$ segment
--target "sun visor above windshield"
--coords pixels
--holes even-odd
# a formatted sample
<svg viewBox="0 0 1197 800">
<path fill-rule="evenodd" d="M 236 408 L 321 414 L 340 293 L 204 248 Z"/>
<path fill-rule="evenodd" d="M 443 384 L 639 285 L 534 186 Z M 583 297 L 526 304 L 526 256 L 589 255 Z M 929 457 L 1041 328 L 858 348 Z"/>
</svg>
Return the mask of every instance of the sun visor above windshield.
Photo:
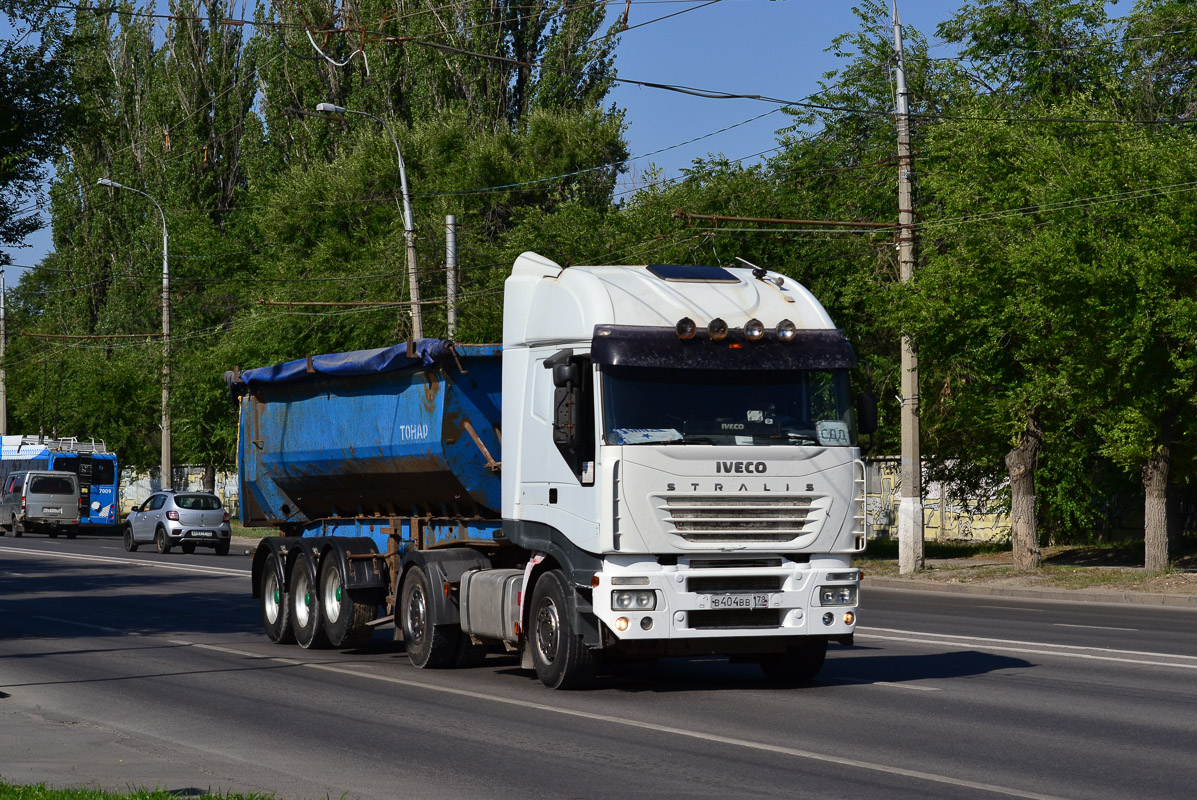
<svg viewBox="0 0 1197 800">
<path fill-rule="evenodd" d="M 783 342 L 771 331 L 758 341 L 748 341 L 740 329 L 732 329 L 722 341 L 712 341 L 705 331 L 700 331 L 690 339 L 682 341 L 674 330 L 639 326 L 600 325 L 595 327 L 591 353 L 592 362 L 602 365 L 679 369 L 778 370 L 844 369 L 854 367 L 857 362 L 853 349 L 842 331 L 837 329 L 815 330 L 798 330 L 792 340 Z"/>
</svg>

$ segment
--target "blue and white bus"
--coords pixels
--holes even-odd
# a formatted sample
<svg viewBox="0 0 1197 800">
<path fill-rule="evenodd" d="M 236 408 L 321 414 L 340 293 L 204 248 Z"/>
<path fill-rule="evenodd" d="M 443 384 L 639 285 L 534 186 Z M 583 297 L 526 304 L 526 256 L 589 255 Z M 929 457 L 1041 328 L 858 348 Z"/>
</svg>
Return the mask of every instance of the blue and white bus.
<svg viewBox="0 0 1197 800">
<path fill-rule="evenodd" d="M 0 438 L 0 484 L 13 471 L 28 469 L 53 470 L 71 472 L 77 474 L 82 498 L 80 524 L 80 531 L 94 530 L 99 531 L 112 530 L 116 526 L 119 495 L 119 468 L 116 455 L 107 451 L 103 441 L 88 440 L 83 441 L 73 438 L 45 438 L 34 436 L 7 435 Z"/>
</svg>

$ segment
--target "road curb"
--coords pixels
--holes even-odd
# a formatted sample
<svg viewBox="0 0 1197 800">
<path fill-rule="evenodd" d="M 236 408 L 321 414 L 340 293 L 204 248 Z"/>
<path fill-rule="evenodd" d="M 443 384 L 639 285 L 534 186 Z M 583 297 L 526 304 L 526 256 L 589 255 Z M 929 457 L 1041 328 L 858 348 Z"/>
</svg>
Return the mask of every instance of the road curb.
<svg viewBox="0 0 1197 800">
<path fill-rule="evenodd" d="M 896 578 L 874 577 L 866 575 L 862 583 L 862 589 L 876 588 L 923 592 L 1031 599 L 1103 604 L 1134 605 L 1197 609 L 1197 595 L 1130 592 L 1113 592 L 1082 590 L 998 586 L 979 584 L 954 584 Z"/>
</svg>

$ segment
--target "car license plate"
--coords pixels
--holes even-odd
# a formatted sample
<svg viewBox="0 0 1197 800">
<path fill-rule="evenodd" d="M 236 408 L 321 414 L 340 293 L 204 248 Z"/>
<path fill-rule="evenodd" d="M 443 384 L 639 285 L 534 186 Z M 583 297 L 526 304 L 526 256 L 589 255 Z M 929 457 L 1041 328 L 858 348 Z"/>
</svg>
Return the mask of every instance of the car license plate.
<svg viewBox="0 0 1197 800">
<path fill-rule="evenodd" d="M 59 515 L 62 513 L 61 508 L 47 507 L 42 508 L 43 513 L 49 515 Z"/>
<path fill-rule="evenodd" d="M 205 538 L 214 536 L 214 532 L 209 530 L 199 530 L 191 532 L 193 536 Z"/>
<path fill-rule="evenodd" d="M 711 609 L 759 609 L 768 608 L 769 602 L 769 594 L 763 594 L 734 593 L 734 594 L 706 595 L 706 606 Z"/>
</svg>

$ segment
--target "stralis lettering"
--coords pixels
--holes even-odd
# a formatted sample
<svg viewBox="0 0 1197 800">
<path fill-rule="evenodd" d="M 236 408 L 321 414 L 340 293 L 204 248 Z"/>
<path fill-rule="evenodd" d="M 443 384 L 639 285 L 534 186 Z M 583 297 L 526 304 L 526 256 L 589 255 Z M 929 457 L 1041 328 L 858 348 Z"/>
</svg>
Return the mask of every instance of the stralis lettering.
<svg viewBox="0 0 1197 800">
<path fill-rule="evenodd" d="M 697 482 L 682 484 L 683 488 L 679 490 L 677 483 L 666 483 L 666 492 L 685 492 L 687 487 L 694 493 L 713 492 L 747 492 L 758 493 L 781 492 L 786 493 L 799 490 L 791 487 L 789 480 L 769 483 L 762 482 L 759 487 L 754 483 L 751 488 L 747 483 L 715 483 L 709 484 Z M 805 492 L 813 492 L 814 488 L 812 484 L 806 484 Z"/>
<path fill-rule="evenodd" d="M 765 462 L 735 462 L 729 461 L 727 462 L 716 462 L 716 473 L 737 474 L 764 474 L 767 470 L 767 466 Z"/>
</svg>

